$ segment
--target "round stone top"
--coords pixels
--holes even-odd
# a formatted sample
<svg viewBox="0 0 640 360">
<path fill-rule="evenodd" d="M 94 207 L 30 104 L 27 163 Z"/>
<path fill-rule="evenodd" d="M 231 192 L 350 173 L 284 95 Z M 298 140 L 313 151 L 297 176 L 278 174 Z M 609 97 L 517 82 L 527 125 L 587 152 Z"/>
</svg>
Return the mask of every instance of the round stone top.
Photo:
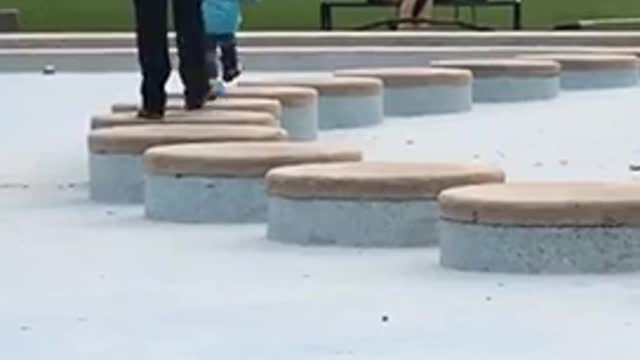
<svg viewBox="0 0 640 360">
<path fill-rule="evenodd" d="M 141 154 L 153 146 L 200 142 L 226 142 L 249 141 L 280 141 L 286 139 L 286 131 L 273 127 L 243 126 L 232 126 L 218 125 L 214 126 L 202 125 L 148 125 L 146 126 L 129 126 L 100 129 L 91 131 L 89 135 L 89 148 L 92 153 L 127 154 Z"/>
<path fill-rule="evenodd" d="M 315 89 L 302 87 L 284 86 L 232 86 L 225 89 L 225 93 L 224 97 L 231 98 L 265 98 L 279 100 L 283 107 L 302 107 L 317 103 L 318 93 Z"/>
<path fill-rule="evenodd" d="M 363 77 L 334 77 L 327 76 L 323 77 L 309 77 L 287 78 L 268 79 L 245 81 L 239 83 L 240 86 L 269 86 L 288 85 L 312 88 L 318 91 L 319 95 L 324 96 L 374 95 L 381 94 L 383 90 L 383 82 L 379 79 Z"/>
<path fill-rule="evenodd" d="M 559 54 L 545 54 L 525 55 L 517 56 L 523 59 L 550 60 L 558 62 L 561 66 L 563 70 L 583 71 L 604 70 L 620 70 L 629 69 L 633 70 L 638 68 L 638 58 L 633 55 L 599 54 Z"/>
<path fill-rule="evenodd" d="M 335 76 L 339 77 L 346 76 L 371 77 L 381 79 L 386 87 L 405 87 L 431 85 L 466 85 L 471 83 L 472 79 L 472 73 L 468 70 L 463 69 L 443 68 L 420 67 L 406 68 L 369 68 L 340 70 L 335 72 Z"/>
<path fill-rule="evenodd" d="M 344 161 L 360 161 L 362 157 L 361 151 L 353 147 L 316 143 L 297 143 L 281 142 L 265 143 L 255 142 L 251 143 L 192 144 L 157 147 L 148 151 L 144 156 L 146 172 L 154 174 L 196 176 L 228 176 L 263 177 L 270 169 L 281 166 L 311 163 L 322 163 Z"/>
<path fill-rule="evenodd" d="M 490 166 L 473 164 L 419 163 L 354 162 L 337 164 L 307 165 L 279 168 L 268 173 L 267 178 L 269 192 L 279 196 L 295 198 L 358 198 L 381 199 L 436 199 L 440 192 L 451 187 L 465 185 L 504 181 L 505 175 L 501 170 Z"/>
<path fill-rule="evenodd" d="M 212 101 L 205 102 L 204 110 L 222 110 L 245 111 L 249 111 L 266 112 L 272 114 L 275 118 L 279 119 L 281 114 L 281 106 L 279 101 L 275 99 L 259 98 L 226 98 L 222 97 Z M 139 109 L 139 105 L 135 103 L 117 103 L 112 106 L 112 112 L 116 113 L 125 112 L 137 112 Z M 179 111 L 184 109 L 184 101 L 171 100 L 167 102 L 166 109 L 170 111 Z"/>
<path fill-rule="evenodd" d="M 513 183 L 472 186 L 448 190 L 442 193 L 439 198 L 443 218 L 454 221 L 496 225 L 556 227 L 561 226 L 603 226 L 640 225 L 640 183 L 622 182 L 603 183 L 593 182 L 565 182 L 563 183 Z"/>
<path fill-rule="evenodd" d="M 470 59 L 466 60 L 444 60 L 434 61 L 430 64 L 434 67 L 461 68 L 471 70 L 475 78 L 504 76 L 517 77 L 551 77 L 560 75 L 560 66 L 557 62 L 549 60 L 515 59 Z"/>
<path fill-rule="evenodd" d="M 265 112 L 245 111 L 207 110 L 199 110 L 195 111 L 170 111 L 166 113 L 164 118 L 159 120 L 154 120 L 139 118 L 135 112 L 131 113 L 114 113 L 101 115 L 93 117 L 91 123 L 92 129 L 119 126 L 148 125 L 187 124 L 216 125 L 246 125 L 269 126 L 279 126 L 279 121 L 271 114 Z"/>
</svg>

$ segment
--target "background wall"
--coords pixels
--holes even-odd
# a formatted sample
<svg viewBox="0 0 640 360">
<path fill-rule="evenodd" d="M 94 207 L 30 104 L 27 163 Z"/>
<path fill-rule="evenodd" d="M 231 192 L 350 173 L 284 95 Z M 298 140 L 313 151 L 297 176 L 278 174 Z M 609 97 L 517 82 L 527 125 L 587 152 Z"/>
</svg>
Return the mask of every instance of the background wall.
<svg viewBox="0 0 640 360">
<path fill-rule="evenodd" d="M 22 13 L 21 19 L 24 29 L 30 31 L 122 31 L 131 29 L 131 0 L 0 0 L 0 8 L 19 8 Z M 557 23 L 593 17 L 640 17 L 640 0 L 523 0 L 525 26 L 529 28 L 548 28 Z M 310 30 L 317 29 L 319 25 L 319 0 L 262 0 L 259 4 L 246 7 L 245 15 L 245 30 Z M 389 11 L 381 10 L 366 11 L 358 10 L 340 10 L 336 18 L 336 25 L 342 27 L 355 26 L 380 19 L 389 15 Z M 484 23 L 507 25 L 511 16 L 508 10 L 486 10 L 479 10 L 479 20 Z M 449 12 L 442 9 L 438 11 L 438 16 L 447 16 Z"/>
</svg>

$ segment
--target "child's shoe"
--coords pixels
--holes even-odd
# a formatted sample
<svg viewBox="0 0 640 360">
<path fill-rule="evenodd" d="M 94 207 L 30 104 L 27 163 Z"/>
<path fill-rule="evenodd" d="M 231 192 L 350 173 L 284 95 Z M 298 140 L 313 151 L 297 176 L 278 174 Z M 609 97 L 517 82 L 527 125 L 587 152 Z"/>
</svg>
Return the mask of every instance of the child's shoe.
<svg viewBox="0 0 640 360">
<path fill-rule="evenodd" d="M 224 83 L 218 80 L 211 80 L 210 82 L 212 95 L 214 93 L 216 97 L 220 97 L 224 95 L 225 93 L 225 88 Z"/>
<path fill-rule="evenodd" d="M 241 75 L 242 71 L 238 68 L 226 69 L 225 67 L 225 71 L 223 73 L 223 78 L 224 82 L 228 83 L 231 82 L 237 78 Z"/>
</svg>

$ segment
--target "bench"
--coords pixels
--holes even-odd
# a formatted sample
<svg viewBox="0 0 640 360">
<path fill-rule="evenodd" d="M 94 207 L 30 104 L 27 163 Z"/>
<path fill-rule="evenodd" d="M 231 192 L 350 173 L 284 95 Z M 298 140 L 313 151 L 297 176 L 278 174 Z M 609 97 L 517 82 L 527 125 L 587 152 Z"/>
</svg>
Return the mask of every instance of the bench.
<svg viewBox="0 0 640 360">
<path fill-rule="evenodd" d="M 436 0 L 434 5 L 439 6 L 454 7 L 454 16 L 456 20 L 460 18 L 460 8 L 467 7 L 471 9 L 472 21 L 476 22 L 476 7 L 510 7 L 512 10 L 512 28 L 519 31 L 522 27 L 522 5 L 521 0 Z M 333 12 L 334 8 L 355 8 L 378 7 L 389 7 L 398 8 L 400 1 L 386 0 L 368 0 L 363 1 L 355 0 L 322 0 L 320 7 L 320 21 L 322 30 L 333 30 Z"/>
</svg>

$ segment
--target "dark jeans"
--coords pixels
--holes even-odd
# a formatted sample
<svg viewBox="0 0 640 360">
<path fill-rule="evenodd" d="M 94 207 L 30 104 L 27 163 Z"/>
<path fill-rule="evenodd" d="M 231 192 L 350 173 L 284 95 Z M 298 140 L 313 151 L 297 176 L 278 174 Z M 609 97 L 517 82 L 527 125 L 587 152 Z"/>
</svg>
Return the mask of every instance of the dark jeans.
<svg viewBox="0 0 640 360">
<path fill-rule="evenodd" d="M 218 68 L 218 62 L 217 50 L 220 49 L 220 62 L 222 66 L 223 78 L 227 78 L 233 74 L 231 73 L 238 71 L 238 58 L 235 34 L 232 33 L 228 34 L 207 34 L 207 62 L 208 74 L 210 79 L 217 79 L 220 74 Z"/>
<path fill-rule="evenodd" d="M 166 102 L 166 93 L 165 86 L 171 72 L 171 66 L 168 47 L 167 30 L 168 0 L 134 0 L 138 51 L 138 55 L 143 78 L 141 88 L 144 108 L 149 111 L 163 112 Z M 187 103 L 196 103 L 209 92 L 205 58 L 205 40 L 204 25 L 201 10 L 201 0 L 172 0 L 173 16 L 180 62 L 179 67 L 179 72 L 185 88 L 185 96 Z"/>
</svg>

